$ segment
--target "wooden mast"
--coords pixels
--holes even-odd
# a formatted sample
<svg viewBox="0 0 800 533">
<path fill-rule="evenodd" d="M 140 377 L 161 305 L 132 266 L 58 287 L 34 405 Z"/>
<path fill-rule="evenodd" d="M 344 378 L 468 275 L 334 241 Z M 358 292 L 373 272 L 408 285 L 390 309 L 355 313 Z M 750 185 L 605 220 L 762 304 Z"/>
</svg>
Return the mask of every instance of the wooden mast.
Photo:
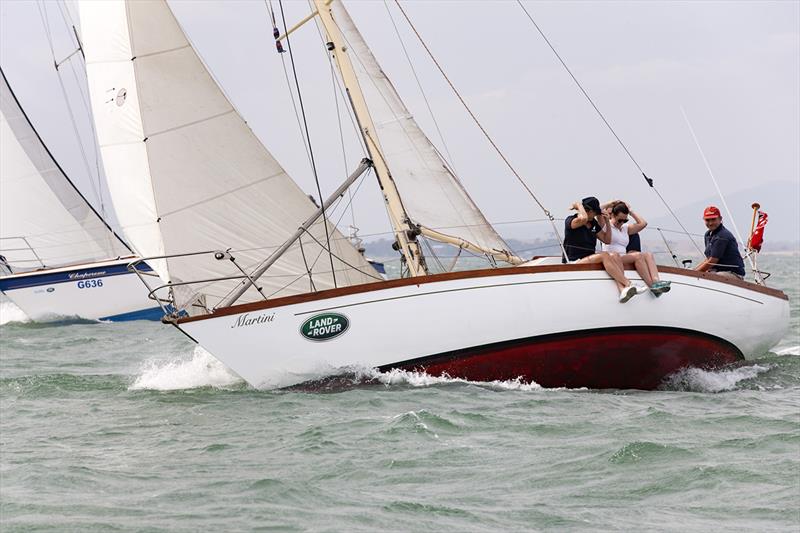
<svg viewBox="0 0 800 533">
<path fill-rule="evenodd" d="M 329 39 L 327 46 L 334 58 L 340 73 L 351 105 L 353 109 L 368 152 L 368 156 L 372 159 L 377 177 L 382 191 L 398 245 L 411 275 L 418 276 L 428 274 L 424 258 L 417 240 L 418 230 L 411 222 L 403 206 L 401 198 L 384 158 L 376 136 L 374 125 L 348 53 L 348 47 L 332 15 L 330 3 L 325 0 L 314 0 L 315 7 Z"/>
</svg>

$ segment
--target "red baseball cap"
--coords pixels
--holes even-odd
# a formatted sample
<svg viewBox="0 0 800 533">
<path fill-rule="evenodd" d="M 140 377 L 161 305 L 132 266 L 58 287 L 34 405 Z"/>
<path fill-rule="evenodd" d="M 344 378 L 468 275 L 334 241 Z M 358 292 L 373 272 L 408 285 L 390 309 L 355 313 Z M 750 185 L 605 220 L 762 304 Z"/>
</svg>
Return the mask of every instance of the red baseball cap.
<svg viewBox="0 0 800 533">
<path fill-rule="evenodd" d="M 717 207 L 713 206 L 709 206 L 704 209 L 703 215 L 703 219 L 707 219 L 722 217 L 720 211 Z"/>
</svg>

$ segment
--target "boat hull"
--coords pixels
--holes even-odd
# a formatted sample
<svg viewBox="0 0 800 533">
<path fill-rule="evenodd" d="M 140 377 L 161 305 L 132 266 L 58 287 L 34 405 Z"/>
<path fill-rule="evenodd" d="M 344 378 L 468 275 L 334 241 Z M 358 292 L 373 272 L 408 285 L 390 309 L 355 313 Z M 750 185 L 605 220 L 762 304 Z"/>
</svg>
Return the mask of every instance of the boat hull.
<svg viewBox="0 0 800 533">
<path fill-rule="evenodd" d="M 788 301 L 783 297 L 725 281 L 718 277 L 663 272 L 662 279 L 672 280 L 672 291 L 658 298 L 648 292 L 620 305 L 615 285 L 602 270 L 568 267 L 550 268 L 520 268 L 474 277 L 447 277 L 438 281 L 402 285 L 333 296 L 277 305 L 271 303 L 230 309 L 225 314 L 177 321 L 179 327 L 249 383 L 259 387 L 285 387 L 355 368 L 410 369 L 480 381 L 522 378 L 549 387 L 654 388 L 669 374 L 688 366 L 712 368 L 761 355 L 780 340 L 788 326 Z M 334 318 L 345 326 L 331 334 L 323 322 Z"/>
<path fill-rule="evenodd" d="M 508 380 L 512 377 L 551 388 L 555 387 L 604 389 L 615 388 L 655 389 L 665 377 L 687 367 L 716 368 L 743 360 L 744 356 L 736 347 L 726 341 L 693 331 L 670 328 L 644 327 L 626 327 L 571 332 L 503 342 L 486 346 L 469 348 L 385 366 L 379 369 L 385 371 L 396 368 L 439 376 L 444 375 L 460 377 L 472 381 Z"/>
<path fill-rule="evenodd" d="M 159 320 L 164 313 L 148 296 L 144 286 L 135 274 L 128 271 L 126 266 L 132 259 L 125 259 L 15 274 L 0 277 L 0 291 L 34 321 L 55 321 L 67 318 L 95 319 L 114 321 L 143 320 Z"/>
</svg>

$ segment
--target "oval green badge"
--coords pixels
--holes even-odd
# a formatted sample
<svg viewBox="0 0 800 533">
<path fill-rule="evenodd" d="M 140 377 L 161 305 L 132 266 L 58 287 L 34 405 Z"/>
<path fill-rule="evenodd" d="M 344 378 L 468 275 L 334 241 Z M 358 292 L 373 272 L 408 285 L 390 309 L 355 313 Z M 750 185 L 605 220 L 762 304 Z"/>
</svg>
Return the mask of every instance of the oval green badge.
<svg viewBox="0 0 800 533">
<path fill-rule="evenodd" d="M 323 341 L 332 339 L 343 334 L 349 327 L 349 319 L 343 315 L 336 313 L 323 313 L 313 316 L 308 319 L 301 325 L 300 332 L 305 338 L 314 341 Z"/>
</svg>

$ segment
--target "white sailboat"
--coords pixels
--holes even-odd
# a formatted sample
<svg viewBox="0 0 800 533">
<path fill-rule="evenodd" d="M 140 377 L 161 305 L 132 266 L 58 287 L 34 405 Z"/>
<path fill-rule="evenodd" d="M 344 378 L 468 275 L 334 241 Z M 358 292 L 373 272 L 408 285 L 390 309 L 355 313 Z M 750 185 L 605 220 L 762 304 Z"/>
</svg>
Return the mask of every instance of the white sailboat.
<svg viewBox="0 0 800 533">
<path fill-rule="evenodd" d="M 167 319 L 255 387 L 285 387 L 357 367 L 418 370 L 474 380 L 525 379 L 547 386 L 650 389 L 657 386 L 665 376 L 685 366 L 715 367 L 762 354 L 780 340 L 788 324 L 788 300 L 783 292 L 760 285 L 677 268 L 660 267 L 662 279 L 673 282 L 669 298 L 640 297 L 621 307 L 617 302 L 615 286 L 597 265 L 560 264 L 560 258 L 544 258 L 525 263 L 510 252 L 420 129 L 376 61 L 339 0 L 314 0 L 315 12 L 355 114 L 369 157 L 317 211 L 250 131 L 203 66 L 164 0 L 81 2 L 81 19 L 94 115 L 112 194 L 122 181 L 141 187 L 135 204 L 117 192 L 114 201 L 122 215 L 141 222 L 142 233 L 130 237 L 135 248 L 171 284 L 151 291 L 191 316 L 170 315 Z M 324 211 L 370 166 L 378 178 L 408 278 L 381 281 L 365 261 L 332 226 L 330 245 L 326 244 Z M 430 275 L 419 242 L 420 236 L 465 248 L 513 266 Z M 330 253 L 338 284 L 324 261 L 303 261 L 310 245 L 314 255 Z M 577 313 L 574 302 L 592 302 L 592 313 Z M 123 95 L 124 104 L 110 103 L 109 94 Z"/>
<path fill-rule="evenodd" d="M 161 309 L 147 297 L 136 274 L 125 268 L 136 257 L 82 195 L 55 160 L 32 125 L 8 83 L 4 72 L 0 71 L 0 229 L 0 291 L 33 320 L 61 319 L 67 317 L 109 320 L 159 319 Z M 144 265 L 143 275 L 149 269 Z"/>
</svg>

